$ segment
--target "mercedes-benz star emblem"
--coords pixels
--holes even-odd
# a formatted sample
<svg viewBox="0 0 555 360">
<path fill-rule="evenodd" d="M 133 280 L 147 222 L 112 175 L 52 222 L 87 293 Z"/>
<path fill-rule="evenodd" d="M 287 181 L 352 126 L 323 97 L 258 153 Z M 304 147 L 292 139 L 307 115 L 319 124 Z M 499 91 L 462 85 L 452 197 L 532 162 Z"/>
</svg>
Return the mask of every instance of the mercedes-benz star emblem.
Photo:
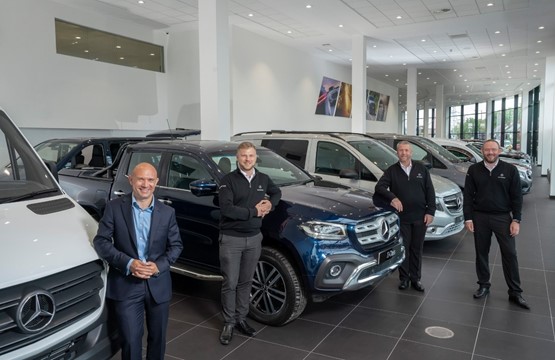
<svg viewBox="0 0 555 360">
<path fill-rule="evenodd" d="M 382 219 L 382 222 L 380 230 L 381 230 L 381 235 L 384 240 L 388 240 L 389 238 L 389 234 L 390 228 L 388 222 L 384 219 Z"/>
<path fill-rule="evenodd" d="M 55 314 L 55 303 L 52 295 L 46 291 L 42 290 L 36 290 L 23 297 L 17 309 L 16 320 L 19 329 L 25 333 L 38 333 L 47 327 L 52 320 Z"/>
</svg>

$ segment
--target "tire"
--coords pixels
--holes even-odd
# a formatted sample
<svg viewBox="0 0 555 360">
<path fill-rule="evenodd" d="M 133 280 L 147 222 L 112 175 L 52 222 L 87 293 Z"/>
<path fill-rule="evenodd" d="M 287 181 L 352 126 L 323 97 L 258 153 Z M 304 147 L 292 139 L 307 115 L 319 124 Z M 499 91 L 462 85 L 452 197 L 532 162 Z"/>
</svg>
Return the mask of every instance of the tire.
<svg viewBox="0 0 555 360">
<path fill-rule="evenodd" d="M 296 319 L 305 309 L 307 301 L 303 286 L 294 268 L 286 257 L 279 251 L 273 248 L 263 247 L 259 261 L 254 276 L 250 299 L 250 316 L 258 322 L 274 326 L 282 326 Z"/>
</svg>

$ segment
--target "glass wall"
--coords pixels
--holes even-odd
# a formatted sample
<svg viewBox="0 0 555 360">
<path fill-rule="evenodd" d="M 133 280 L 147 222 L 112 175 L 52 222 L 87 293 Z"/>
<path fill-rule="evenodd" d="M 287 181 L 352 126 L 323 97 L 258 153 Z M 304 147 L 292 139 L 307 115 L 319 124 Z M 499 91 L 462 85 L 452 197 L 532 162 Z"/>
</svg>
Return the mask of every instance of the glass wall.
<svg viewBox="0 0 555 360">
<path fill-rule="evenodd" d="M 486 103 L 476 103 L 474 104 L 462 105 L 449 108 L 449 137 L 453 139 L 486 139 L 487 135 L 486 133 L 487 105 Z"/>
<path fill-rule="evenodd" d="M 521 116 L 521 99 L 517 94 L 512 97 L 510 97 L 492 101 L 492 130 L 491 137 L 499 141 L 501 146 L 512 149 L 520 150 L 522 137 L 521 132 L 522 121 Z"/>
</svg>

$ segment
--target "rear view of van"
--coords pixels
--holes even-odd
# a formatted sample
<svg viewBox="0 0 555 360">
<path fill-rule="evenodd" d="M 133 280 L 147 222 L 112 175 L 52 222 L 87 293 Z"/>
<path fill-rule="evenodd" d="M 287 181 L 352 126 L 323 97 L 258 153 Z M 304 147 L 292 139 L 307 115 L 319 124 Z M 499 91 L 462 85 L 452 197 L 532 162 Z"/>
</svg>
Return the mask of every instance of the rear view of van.
<svg viewBox="0 0 555 360">
<path fill-rule="evenodd" d="M 109 359 L 115 351 L 110 340 L 105 302 L 106 267 L 96 254 L 90 243 L 97 230 L 97 224 L 88 214 L 62 191 L 52 174 L 5 112 L 0 107 L 0 245 L 2 249 L 0 256 L 1 269 L 0 276 L 0 359 Z"/>
</svg>

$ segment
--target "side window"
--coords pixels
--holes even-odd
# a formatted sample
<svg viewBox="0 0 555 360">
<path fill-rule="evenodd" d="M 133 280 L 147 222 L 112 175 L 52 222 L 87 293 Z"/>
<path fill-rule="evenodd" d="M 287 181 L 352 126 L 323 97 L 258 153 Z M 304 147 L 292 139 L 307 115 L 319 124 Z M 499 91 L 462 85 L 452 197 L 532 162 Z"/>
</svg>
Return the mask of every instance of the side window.
<svg viewBox="0 0 555 360">
<path fill-rule="evenodd" d="M 412 151 L 413 153 L 412 158 L 415 160 L 424 161 L 428 160 L 427 159 L 428 154 L 426 150 L 419 146 L 413 143 L 411 143 Z"/>
<path fill-rule="evenodd" d="M 361 176 L 361 180 L 376 182 L 378 181 L 377 177 L 365 166 L 359 161 L 357 159 L 357 167 L 360 167 L 361 171 L 360 172 Z"/>
<path fill-rule="evenodd" d="M 127 170 L 127 176 L 131 173 L 135 166 L 142 162 L 151 163 L 159 172 L 159 165 L 162 155 L 158 152 L 135 152 L 131 154 L 129 166 Z"/>
<path fill-rule="evenodd" d="M 276 139 L 266 139 L 261 141 L 261 145 L 268 148 L 272 150 L 281 156 L 287 159 L 296 165 L 302 168 L 305 168 L 306 161 L 306 157 L 308 146 L 308 140 L 298 140 Z"/>
<path fill-rule="evenodd" d="M 316 165 L 315 172 L 318 173 L 330 175 L 339 175 L 340 170 L 345 169 L 350 169 L 355 170 L 356 161 L 355 157 L 344 148 L 334 143 L 323 141 L 319 141 L 317 146 L 316 159 Z"/>
<path fill-rule="evenodd" d="M 470 161 L 473 157 L 473 156 L 465 151 L 462 150 L 457 148 L 447 147 L 445 148 L 448 150 L 454 155 L 458 158 L 461 159 L 465 161 Z"/>
<path fill-rule="evenodd" d="M 212 178 L 204 166 L 195 158 L 189 155 L 183 154 L 173 154 L 171 158 L 170 163 L 167 184 L 168 187 L 189 190 L 189 185 L 192 181 L 202 179 L 208 179 Z"/>
</svg>

